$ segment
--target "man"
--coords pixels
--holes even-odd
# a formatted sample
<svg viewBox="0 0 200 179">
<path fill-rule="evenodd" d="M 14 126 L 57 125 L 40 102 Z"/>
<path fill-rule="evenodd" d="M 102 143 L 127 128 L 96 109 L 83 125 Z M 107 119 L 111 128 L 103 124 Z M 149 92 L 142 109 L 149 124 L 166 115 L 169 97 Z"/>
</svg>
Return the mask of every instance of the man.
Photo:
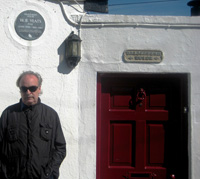
<svg viewBox="0 0 200 179">
<path fill-rule="evenodd" d="M 0 121 L 0 179 L 58 179 L 59 175 L 59 168 L 61 163 L 65 157 L 66 153 L 66 145 L 58 115 L 53 109 L 41 102 L 39 95 L 41 91 L 42 79 L 40 75 L 31 71 L 27 71 L 20 75 L 16 83 L 20 90 L 21 96 L 20 102 L 11 106 L 10 106 L 3 111 Z"/>
</svg>

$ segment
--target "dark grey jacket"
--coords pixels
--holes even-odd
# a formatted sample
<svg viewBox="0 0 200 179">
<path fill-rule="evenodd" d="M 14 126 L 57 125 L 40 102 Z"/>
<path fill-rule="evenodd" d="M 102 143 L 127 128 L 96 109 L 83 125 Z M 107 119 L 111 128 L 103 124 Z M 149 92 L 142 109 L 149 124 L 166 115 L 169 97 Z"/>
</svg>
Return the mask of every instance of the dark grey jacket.
<svg viewBox="0 0 200 179">
<path fill-rule="evenodd" d="M 41 103 L 39 98 L 39 103 L 35 105 L 28 109 L 22 109 L 22 102 L 13 105 L 6 108 L 2 114 L 0 121 L 0 179 L 57 179 L 59 176 L 59 168 L 61 163 L 66 155 L 66 144 L 59 119 L 57 113 L 51 108 L 46 105 Z"/>
</svg>

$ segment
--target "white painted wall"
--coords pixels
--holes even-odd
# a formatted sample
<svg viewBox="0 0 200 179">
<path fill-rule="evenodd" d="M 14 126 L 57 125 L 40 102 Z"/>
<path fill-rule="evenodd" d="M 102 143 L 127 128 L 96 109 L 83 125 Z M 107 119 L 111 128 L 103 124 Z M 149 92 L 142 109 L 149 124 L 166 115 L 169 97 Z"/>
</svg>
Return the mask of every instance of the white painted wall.
<svg viewBox="0 0 200 179">
<path fill-rule="evenodd" d="M 199 59 L 200 53 L 199 49 L 200 43 L 200 17 L 174 17 L 140 16 L 90 15 L 86 15 L 81 19 L 82 13 L 75 10 L 77 9 L 81 10 L 79 6 L 74 3 L 65 3 L 64 8 L 67 16 L 69 16 L 74 23 L 69 23 L 65 19 L 60 6 L 57 1 L 31 0 L 9 0 L 0 2 L 0 22 L 1 26 L 0 31 L 1 46 L 0 51 L 0 82 L 1 86 L 0 91 L 0 113 L 9 105 L 18 102 L 20 96 L 19 91 L 15 84 L 17 77 L 22 71 L 31 70 L 39 72 L 42 76 L 44 80 L 43 87 L 42 101 L 55 109 L 59 114 L 67 142 L 67 146 L 68 154 L 61 167 L 61 179 L 71 178 L 76 179 L 96 179 L 96 82 L 97 72 L 128 72 L 133 73 L 137 72 L 142 73 L 149 72 L 153 73 L 162 72 L 182 72 L 191 74 L 191 94 L 189 128 L 189 146 L 191 149 L 190 164 L 191 170 L 191 179 L 198 179 L 200 175 L 200 142 L 199 138 L 200 134 L 200 101 L 200 63 Z M 17 16 L 24 10 L 34 10 L 40 13 L 46 21 L 46 27 L 44 33 L 39 39 L 30 42 L 22 39 L 16 34 L 14 27 L 14 23 Z M 75 25 L 81 20 L 81 26 L 82 24 L 80 33 L 82 41 L 82 57 L 81 61 L 75 69 L 68 68 L 63 58 L 64 51 L 64 47 L 63 43 L 67 36 L 74 30 L 77 35 L 79 26 Z M 128 49 L 151 49 L 161 50 L 164 54 L 163 62 L 159 64 L 146 64 L 124 63 L 122 59 L 123 52 Z"/>
</svg>

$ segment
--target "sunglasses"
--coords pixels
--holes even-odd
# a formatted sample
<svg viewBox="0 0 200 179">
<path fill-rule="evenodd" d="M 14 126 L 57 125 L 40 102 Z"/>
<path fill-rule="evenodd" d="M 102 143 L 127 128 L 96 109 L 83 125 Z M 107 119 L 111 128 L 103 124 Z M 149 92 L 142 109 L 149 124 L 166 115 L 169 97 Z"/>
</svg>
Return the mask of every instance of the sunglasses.
<svg viewBox="0 0 200 179">
<path fill-rule="evenodd" d="M 30 92 L 35 92 L 38 88 L 38 86 L 32 86 L 28 87 L 22 86 L 20 87 L 20 91 L 24 93 L 27 92 L 28 89 Z"/>
</svg>

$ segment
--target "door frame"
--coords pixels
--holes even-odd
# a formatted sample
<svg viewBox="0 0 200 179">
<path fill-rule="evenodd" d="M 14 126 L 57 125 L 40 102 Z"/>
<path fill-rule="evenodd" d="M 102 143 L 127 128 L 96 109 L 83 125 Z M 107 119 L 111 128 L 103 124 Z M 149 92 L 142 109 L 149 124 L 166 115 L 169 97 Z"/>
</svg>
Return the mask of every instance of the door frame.
<svg viewBox="0 0 200 179">
<path fill-rule="evenodd" d="M 107 78 L 113 78 L 122 77 L 127 78 L 132 76 L 140 78 L 153 78 L 155 77 L 159 79 L 166 78 L 170 80 L 173 80 L 173 78 L 178 78 L 180 81 L 180 94 L 181 105 L 179 111 L 180 109 L 181 123 L 181 139 L 180 139 L 182 150 L 180 155 L 184 157 L 183 158 L 181 162 L 180 160 L 181 166 L 177 169 L 184 172 L 185 173 L 180 176 L 187 176 L 187 179 L 191 178 L 190 177 L 190 169 L 189 162 L 191 147 L 188 142 L 190 134 L 189 135 L 190 129 L 189 116 L 189 112 L 190 90 L 190 74 L 188 73 L 97 73 L 97 144 L 96 149 L 97 153 L 96 164 L 97 164 L 96 171 L 96 179 L 103 179 L 101 178 L 100 177 L 100 164 L 101 166 L 100 159 L 101 158 L 100 154 L 101 142 L 100 144 L 101 138 L 101 87 L 102 79 Z"/>
</svg>

